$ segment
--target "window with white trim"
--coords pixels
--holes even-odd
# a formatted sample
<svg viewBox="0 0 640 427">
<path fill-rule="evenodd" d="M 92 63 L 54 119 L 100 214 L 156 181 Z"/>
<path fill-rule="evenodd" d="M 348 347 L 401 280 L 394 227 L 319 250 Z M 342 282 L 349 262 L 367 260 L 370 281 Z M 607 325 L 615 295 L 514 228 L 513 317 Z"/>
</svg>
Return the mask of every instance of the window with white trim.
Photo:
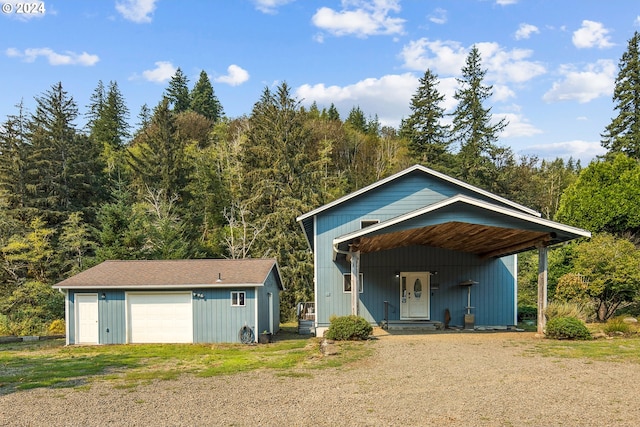
<svg viewBox="0 0 640 427">
<path fill-rule="evenodd" d="M 342 275 L 344 279 L 343 282 L 343 292 L 346 293 L 351 293 L 351 275 L 350 273 L 346 273 Z M 363 293 L 363 287 L 364 289 L 363 282 L 364 284 L 363 277 L 363 273 L 359 273 L 359 293 Z"/>
<path fill-rule="evenodd" d="M 231 291 L 231 306 L 245 306 L 245 292 L 243 291 Z"/>
</svg>

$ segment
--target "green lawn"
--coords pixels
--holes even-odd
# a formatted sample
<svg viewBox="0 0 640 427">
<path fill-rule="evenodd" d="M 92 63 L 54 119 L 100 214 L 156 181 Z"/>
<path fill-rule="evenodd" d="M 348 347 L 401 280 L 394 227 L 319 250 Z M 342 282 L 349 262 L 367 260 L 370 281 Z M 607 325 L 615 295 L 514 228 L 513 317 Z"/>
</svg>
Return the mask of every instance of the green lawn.
<svg viewBox="0 0 640 427">
<path fill-rule="evenodd" d="M 24 343 L 0 344 L 0 395 L 26 389 L 42 387 L 78 387 L 98 379 L 113 381 L 117 387 L 134 387 L 141 382 L 172 379 L 187 372 L 202 377 L 228 374 L 259 369 L 277 370 L 281 375 L 309 375 L 309 369 L 340 366 L 368 355 L 372 348 L 369 342 L 341 343 L 339 354 L 326 357 L 320 353 L 319 339 L 300 336 L 285 328 L 270 345 L 219 344 L 161 344 L 139 345 L 65 346 L 63 340 L 56 340 Z"/>
<path fill-rule="evenodd" d="M 545 356 L 567 358 L 584 358 L 584 359 L 626 363 L 640 363 L 640 338 L 637 337 L 633 338 L 623 338 L 603 339 L 584 341 L 574 341 L 543 339 L 536 343 L 534 347 L 534 351 Z"/>
</svg>

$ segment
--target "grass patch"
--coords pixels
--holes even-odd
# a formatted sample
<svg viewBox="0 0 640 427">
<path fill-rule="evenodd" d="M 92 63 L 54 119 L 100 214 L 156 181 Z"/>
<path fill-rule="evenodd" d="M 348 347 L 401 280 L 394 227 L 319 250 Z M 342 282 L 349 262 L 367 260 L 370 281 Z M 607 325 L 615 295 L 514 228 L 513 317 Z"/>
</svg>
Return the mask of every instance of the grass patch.
<svg viewBox="0 0 640 427">
<path fill-rule="evenodd" d="M 591 360 L 626 363 L 636 363 L 640 364 L 640 339 L 636 338 L 615 338 L 617 339 L 582 341 L 550 340 L 542 340 L 535 344 L 535 352 L 547 357 L 570 358 L 581 358 Z"/>
<path fill-rule="evenodd" d="M 371 342 L 345 342 L 340 344 L 340 352 L 336 355 L 324 357 L 320 351 L 320 339 L 300 336 L 285 329 L 277 335 L 274 343 L 262 345 L 224 344 L 160 344 L 138 345 L 64 346 L 63 340 L 56 340 L 28 343 L 15 343 L 0 345 L 0 395 L 38 387 L 85 387 L 96 379 L 112 381 L 116 387 L 125 389 L 157 380 L 172 380 L 185 373 L 203 377 L 226 375 L 260 369 L 276 370 L 278 374 L 295 377 L 310 375 L 307 370 L 341 366 L 372 354 Z"/>
</svg>

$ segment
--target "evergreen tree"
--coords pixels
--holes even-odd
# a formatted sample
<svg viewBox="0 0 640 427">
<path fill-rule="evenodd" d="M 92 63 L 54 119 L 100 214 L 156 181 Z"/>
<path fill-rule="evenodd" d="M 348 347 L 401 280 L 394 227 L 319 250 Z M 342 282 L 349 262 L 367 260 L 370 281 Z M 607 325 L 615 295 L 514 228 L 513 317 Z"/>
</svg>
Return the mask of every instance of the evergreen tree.
<svg viewBox="0 0 640 427">
<path fill-rule="evenodd" d="M 190 95 L 191 100 L 190 105 L 191 110 L 202 115 L 215 123 L 221 119 L 223 115 L 223 108 L 217 97 L 215 96 L 213 87 L 206 72 L 205 71 L 201 71 L 199 79 L 194 86 Z"/>
<path fill-rule="evenodd" d="M 633 37 L 629 40 L 627 49 L 622 56 L 619 62 L 619 71 L 616 79 L 613 97 L 615 105 L 614 109 L 618 111 L 617 115 L 606 128 L 601 144 L 610 154 L 623 153 L 635 159 L 640 159 L 640 34 L 636 31 Z"/>
<path fill-rule="evenodd" d="M 486 86 L 483 82 L 486 71 L 481 68 L 481 58 L 478 49 L 474 46 L 467 57 L 465 65 L 462 70 L 462 78 L 458 79 L 459 87 L 453 96 L 459 102 L 453 114 L 452 129 L 452 139 L 460 145 L 456 158 L 459 178 L 469 183 L 489 188 L 495 180 L 498 166 L 496 164 L 504 154 L 504 150 L 495 145 L 499 133 L 509 124 L 503 119 L 492 125 L 491 108 L 484 108 L 483 103 L 492 96 L 492 86 Z"/>
<path fill-rule="evenodd" d="M 337 121 L 341 121 L 340 116 L 338 111 L 334 104 L 332 103 L 329 108 L 327 112 L 327 119 L 330 120 Z"/>
<path fill-rule="evenodd" d="M 36 112 L 32 117 L 30 125 L 31 145 L 28 161 L 27 185 L 30 190 L 30 205 L 40 210 L 50 225 L 55 226 L 66 218 L 65 212 L 82 210 L 88 215 L 93 215 L 93 210 L 100 201 L 103 165 L 100 161 L 100 147 L 89 138 L 77 131 L 74 122 L 78 114 L 78 110 L 74 100 L 64 90 L 61 83 L 57 83 L 41 97 L 36 97 Z"/>
<path fill-rule="evenodd" d="M 184 163 L 184 148 L 176 141 L 176 131 L 175 116 L 169 108 L 169 100 L 165 97 L 155 109 L 153 117 L 145 132 L 138 136 L 129 152 L 129 163 L 134 173 L 134 179 L 138 185 L 140 194 L 146 194 L 148 190 L 162 190 L 167 197 L 173 197 L 173 195 L 181 195 L 186 181 L 187 170 Z"/>
<path fill-rule="evenodd" d="M 181 69 L 177 67 L 176 73 L 171 78 L 169 82 L 169 86 L 166 91 L 166 97 L 169 101 L 175 113 L 185 112 L 190 108 L 191 102 L 188 86 L 188 79 Z"/>
<path fill-rule="evenodd" d="M 438 83 L 437 76 L 428 69 L 420 79 L 417 91 L 412 98 L 410 108 L 412 113 L 401 125 L 401 135 L 409 139 L 409 153 L 417 162 L 438 168 L 443 162 L 449 146 L 448 126 L 442 123 L 444 116 L 444 109 L 441 104 L 445 96 L 440 94 L 437 88 Z"/>
<path fill-rule="evenodd" d="M 0 195 L 4 203 L 2 209 L 8 211 L 12 217 L 24 221 L 29 221 L 25 216 L 28 195 L 27 190 L 27 159 L 30 146 L 28 132 L 29 123 L 22 102 L 17 105 L 18 111 L 16 115 L 8 116 L 7 120 L 0 125 L 0 169 Z"/>
<path fill-rule="evenodd" d="M 354 130 L 359 131 L 363 133 L 367 133 L 367 122 L 364 114 L 359 106 L 351 109 L 347 118 L 344 124 L 349 126 Z"/>
<path fill-rule="evenodd" d="M 102 156 L 107 166 L 108 171 L 113 171 L 120 162 L 120 155 L 130 135 L 128 122 L 129 118 L 129 111 L 116 82 L 112 81 L 105 92 L 104 85 L 100 81 L 91 98 L 91 102 L 89 106 L 88 121 L 87 125 L 92 139 L 102 147 L 103 152 Z"/>
</svg>

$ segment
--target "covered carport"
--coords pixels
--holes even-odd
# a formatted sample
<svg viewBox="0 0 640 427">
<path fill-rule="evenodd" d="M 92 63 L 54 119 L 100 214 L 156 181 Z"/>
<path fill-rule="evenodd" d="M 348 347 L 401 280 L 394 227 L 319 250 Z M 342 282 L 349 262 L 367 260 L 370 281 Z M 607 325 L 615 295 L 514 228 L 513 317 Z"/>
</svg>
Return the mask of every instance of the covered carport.
<svg viewBox="0 0 640 427">
<path fill-rule="evenodd" d="M 545 326 L 545 318 L 543 313 L 547 306 L 548 268 L 548 249 L 555 245 L 562 244 L 571 240 L 591 236 L 591 232 L 541 218 L 540 216 L 497 205 L 463 195 L 458 195 L 425 207 L 338 237 L 333 240 L 334 259 L 344 256 L 350 262 L 351 292 L 351 313 L 357 315 L 359 304 L 359 288 L 360 256 L 364 254 L 415 245 L 428 246 L 473 254 L 481 259 L 496 258 L 536 249 L 538 250 L 539 265 L 538 270 L 538 332 L 542 333 Z M 455 211 L 457 220 L 451 220 Z M 464 212 L 462 221 L 460 212 Z"/>
</svg>

